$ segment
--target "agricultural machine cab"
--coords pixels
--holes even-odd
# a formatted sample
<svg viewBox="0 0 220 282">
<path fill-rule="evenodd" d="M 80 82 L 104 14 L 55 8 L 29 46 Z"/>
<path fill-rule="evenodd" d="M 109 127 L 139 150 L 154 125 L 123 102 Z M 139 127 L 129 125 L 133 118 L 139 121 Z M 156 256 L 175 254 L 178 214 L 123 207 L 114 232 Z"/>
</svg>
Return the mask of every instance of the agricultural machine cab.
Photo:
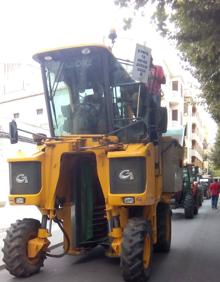
<svg viewBox="0 0 220 282">
<path fill-rule="evenodd" d="M 151 108 L 146 86 L 133 80 L 127 71 L 128 65 L 123 66 L 106 47 L 96 46 L 83 46 L 43 52 L 33 56 L 41 65 L 45 97 L 51 134 L 50 138 L 37 134 L 40 140 L 33 155 L 9 159 L 10 179 L 10 191 L 9 200 L 11 205 L 36 205 L 42 214 L 42 221 L 31 219 L 24 219 L 15 223 L 7 233 L 3 250 L 5 264 L 10 273 L 17 277 L 27 277 L 39 271 L 46 256 L 59 257 L 67 253 L 73 255 L 87 251 L 101 244 L 106 246 L 106 255 L 112 257 L 120 257 L 123 278 L 129 282 L 144 281 L 149 277 L 151 262 L 152 250 L 160 252 L 169 252 L 171 242 L 171 213 L 169 204 L 172 196 L 179 188 L 182 178 L 182 168 L 180 164 L 183 157 L 182 147 L 170 136 L 164 137 L 160 135 L 166 131 L 167 122 L 166 109 L 161 108 L 155 112 L 155 108 Z M 49 240 L 52 222 L 57 223 L 64 234 L 64 253 L 57 256 L 48 253 Z M 16 125 L 11 123 L 11 134 L 16 142 Z M 156 115 L 158 122 L 153 119 Z"/>
<path fill-rule="evenodd" d="M 148 122 L 150 119 L 150 109 L 148 106 L 148 94 L 144 84 L 136 83 L 118 61 L 112 55 L 108 50 L 98 47 L 90 46 L 92 47 L 65 49 L 36 55 L 34 58 L 41 64 L 49 118 L 49 122 L 52 136 L 66 136 L 76 134 L 106 134 L 113 133 L 118 136 L 121 141 L 134 142 L 139 142 L 147 137 Z M 166 131 L 166 125 L 161 127 L 161 131 Z M 161 121 L 166 114 L 162 113 Z"/>
</svg>

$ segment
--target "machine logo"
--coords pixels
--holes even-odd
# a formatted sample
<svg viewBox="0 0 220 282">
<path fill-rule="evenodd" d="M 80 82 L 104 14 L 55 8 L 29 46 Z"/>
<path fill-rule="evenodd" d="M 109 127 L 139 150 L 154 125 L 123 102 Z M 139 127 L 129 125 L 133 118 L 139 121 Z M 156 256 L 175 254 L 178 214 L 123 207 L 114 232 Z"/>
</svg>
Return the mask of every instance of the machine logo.
<svg viewBox="0 0 220 282">
<path fill-rule="evenodd" d="M 28 182 L 28 177 L 24 174 L 18 174 L 16 177 L 16 182 L 20 184 L 24 184 L 23 183 L 27 184 Z"/>
<path fill-rule="evenodd" d="M 119 174 L 119 178 L 122 180 L 134 180 L 134 175 L 132 171 L 128 169 L 124 170 L 122 170 Z"/>
</svg>

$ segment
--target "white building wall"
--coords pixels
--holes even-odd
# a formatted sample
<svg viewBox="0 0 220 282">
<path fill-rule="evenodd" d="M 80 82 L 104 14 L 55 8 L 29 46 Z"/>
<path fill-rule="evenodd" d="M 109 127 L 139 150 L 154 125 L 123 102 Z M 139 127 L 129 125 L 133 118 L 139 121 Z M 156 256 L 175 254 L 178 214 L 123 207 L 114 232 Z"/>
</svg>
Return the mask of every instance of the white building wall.
<svg viewBox="0 0 220 282">
<path fill-rule="evenodd" d="M 186 127 L 186 134 L 185 141 L 186 151 L 186 155 L 184 161 L 186 163 L 191 163 L 192 157 L 192 106 L 189 104 L 193 101 L 190 98 L 185 100 L 186 106 L 186 110 L 184 113 L 184 124 Z"/>
<path fill-rule="evenodd" d="M 39 65 L 33 62 L 33 64 L 9 63 L 0 63 L 0 126 L 4 129 L 2 130 L 8 131 L 8 122 L 12 120 L 12 119 L 16 119 L 17 123 L 20 128 L 32 131 L 35 133 L 40 132 L 44 133 L 48 135 L 48 127 L 47 114 L 43 90 L 41 74 Z M 41 110 L 43 111 L 41 114 Z"/>
<path fill-rule="evenodd" d="M 200 168 L 202 168 L 203 164 L 203 142 L 205 138 L 205 129 L 203 125 L 202 118 L 203 109 L 197 104 L 195 102 L 195 98 L 193 98 L 192 91 L 187 90 L 186 92 L 185 90 L 185 102 L 187 105 L 187 111 L 184 115 L 184 123 L 187 127 L 187 134 L 185 140 L 186 141 L 187 153 L 185 157 L 185 162 L 191 163 L 192 161 L 192 157 L 195 157 L 197 165 L 199 164 Z M 194 148 L 192 142 L 194 142 Z"/>
<path fill-rule="evenodd" d="M 43 91 L 41 79 L 41 75 L 39 65 L 34 63 L 32 64 L 10 63 L 0 63 L 0 101 L 6 101 L 20 97 L 27 96 L 38 93 L 42 93 Z"/>
<path fill-rule="evenodd" d="M 25 97 L 19 99 L 13 100 L 6 102 L 0 102 L 0 123 L 5 130 L 8 131 L 8 122 L 15 119 L 19 128 L 22 128 L 28 130 L 28 128 L 35 133 L 39 132 L 48 134 L 49 130 L 47 119 L 47 111 L 45 103 L 44 95 L 42 94 L 37 94 L 33 96 Z M 39 112 L 44 111 L 39 114 Z M 15 116 L 19 115 L 19 117 Z"/>
<path fill-rule="evenodd" d="M 192 157 L 195 156 L 200 162 L 202 165 L 203 159 L 202 151 L 203 147 L 203 141 L 205 137 L 205 131 L 202 122 L 202 111 L 200 106 L 196 105 L 196 114 L 193 114 L 192 107 L 193 103 L 195 103 L 194 99 L 195 93 L 192 93 L 192 90 L 187 92 L 185 90 L 186 86 L 184 81 L 181 76 L 174 75 L 169 67 L 169 63 L 164 63 L 163 67 L 166 74 L 167 81 L 166 86 L 162 87 L 164 94 L 162 101 L 162 106 L 166 106 L 168 111 L 168 129 L 174 129 L 180 127 L 186 127 L 185 148 L 185 162 L 190 163 L 192 162 Z M 191 100 L 188 108 L 188 112 L 184 114 L 184 100 L 186 94 Z M 192 140 L 195 140 L 197 143 L 196 147 L 192 148 Z M 196 129 L 194 133 L 192 131 L 192 126 L 194 122 L 196 125 Z M 179 86 L 174 89 L 178 85 Z"/>
<path fill-rule="evenodd" d="M 168 128 L 179 128 L 183 126 L 183 120 L 184 102 L 184 98 L 182 88 L 183 90 L 183 79 L 180 77 L 176 77 L 170 74 L 165 67 L 166 79 L 166 86 L 162 87 L 164 95 L 162 98 L 162 106 L 163 106 L 167 107 L 168 115 Z M 173 90 L 173 83 L 177 81 L 178 88 L 177 90 Z"/>
</svg>

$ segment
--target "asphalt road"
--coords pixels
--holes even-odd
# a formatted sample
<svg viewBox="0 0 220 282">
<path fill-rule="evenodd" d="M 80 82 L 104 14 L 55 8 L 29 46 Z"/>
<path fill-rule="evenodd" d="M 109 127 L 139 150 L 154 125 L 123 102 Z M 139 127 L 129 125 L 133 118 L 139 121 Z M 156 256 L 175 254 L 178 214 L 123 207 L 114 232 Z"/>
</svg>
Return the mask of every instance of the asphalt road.
<svg viewBox="0 0 220 282">
<path fill-rule="evenodd" d="M 198 216 L 192 220 L 186 220 L 181 209 L 175 210 L 173 213 L 172 226 L 173 230 L 172 235 L 172 245 L 170 253 L 166 254 L 154 254 L 152 265 L 152 274 L 149 280 L 151 282 L 220 282 L 220 207 L 217 211 L 210 208 L 210 201 L 206 200 L 199 212 Z M 40 273 L 29 278 L 23 279 L 15 279 L 5 270 L 0 271 L 0 282 L 15 282 L 19 281 L 38 282 L 40 281 L 45 282 L 110 282 L 122 282 L 119 264 L 119 259 L 112 259 L 104 257 L 104 252 L 102 248 L 98 248 L 89 254 L 79 257 L 66 256 L 60 259 L 54 259 L 48 258 L 45 262 L 45 266 Z"/>
</svg>

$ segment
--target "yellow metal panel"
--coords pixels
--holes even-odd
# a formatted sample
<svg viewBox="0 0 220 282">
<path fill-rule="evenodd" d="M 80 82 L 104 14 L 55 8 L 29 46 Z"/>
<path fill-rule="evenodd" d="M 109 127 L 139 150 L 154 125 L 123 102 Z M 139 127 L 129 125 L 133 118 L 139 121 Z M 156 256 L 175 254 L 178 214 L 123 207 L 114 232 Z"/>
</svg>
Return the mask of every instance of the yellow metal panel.
<svg viewBox="0 0 220 282">
<path fill-rule="evenodd" d="M 28 258 L 34 258 L 38 255 L 40 251 L 44 250 L 45 251 L 48 247 L 50 243 L 48 239 L 35 238 L 33 239 L 28 241 L 28 253 L 27 251 L 28 255 Z"/>
<path fill-rule="evenodd" d="M 146 155 L 146 149 L 151 145 L 137 144 L 130 144 L 124 147 L 127 149 L 125 151 L 121 151 L 109 152 L 108 154 L 108 158 L 117 158 L 134 157 L 145 157 Z"/>
<path fill-rule="evenodd" d="M 108 200 L 109 204 L 119 206 L 125 205 L 123 201 L 123 197 L 130 197 L 130 196 L 135 198 L 134 204 L 129 204 L 125 206 L 133 206 L 138 205 L 143 206 L 148 205 L 152 205 L 159 199 L 161 192 L 161 187 L 162 183 L 161 181 L 161 177 L 155 177 L 155 149 L 154 144 L 150 143 L 146 145 L 142 144 L 128 144 L 125 151 L 108 152 L 108 159 L 114 158 L 139 157 L 144 157 L 146 160 L 146 185 L 144 193 L 138 194 L 131 194 L 133 193 L 125 194 L 111 194 L 110 190 L 109 169 L 105 172 L 108 178 L 108 183 L 102 185 L 108 185 Z M 157 179 L 155 182 L 155 178 Z M 108 165 L 109 167 L 109 162 Z"/>
</svg>

